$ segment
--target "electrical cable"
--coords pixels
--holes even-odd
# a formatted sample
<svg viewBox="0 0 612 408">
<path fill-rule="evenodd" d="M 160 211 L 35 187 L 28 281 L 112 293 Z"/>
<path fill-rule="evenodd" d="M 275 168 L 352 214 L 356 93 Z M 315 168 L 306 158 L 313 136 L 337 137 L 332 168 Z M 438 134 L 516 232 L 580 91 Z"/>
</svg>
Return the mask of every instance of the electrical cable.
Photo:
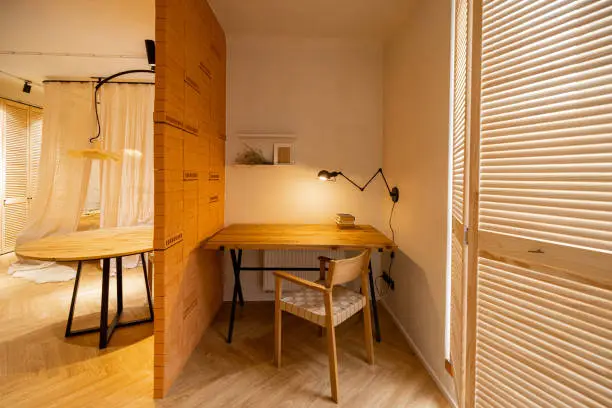
<svg viewBox="0 0 612 408">
<path fill-rule="evenodd" d="M 99 105 L 97 94 L 98 96 L 98 87 L 96 87 L 94 93 L 94 107 L 96 119 L 97 128 L 97 132 L 95 136 L 89 139 L 89 142 L 93 144 L 95 140 L 99 139 L 101 132 L 101 125 L 99 116 L 98 103 Z"/>
<path fill-rule="evenodd" d="M 383 276 L 378 276 L 375 280 L 374 282 L 375 288 L 377 294 L 377 298 L 378 300 L 383 299 L 388 295 L 389 291 L 389 286 L 385 284 L 386 288 L 383 292 L 379 286 L 378 280 L 383 280 L 383 283 L 385 283 L 383 278 L 381 277 Z"/>
<path fill-rule="evenodd" d="M 395 244 L 395 232 L 392 225 L 392 220 L 394 213 L 395 207 L 397 203 L 398 202 L 393 202 L 393 203 L 388 223 L 392 234 L 392 240 Z M 391 272 L 393 264 L 393 262 L 395 255 L 393 250 L 390 255 L 390 260 L 388 274 L 391 279 Z"/>
<path fill-rule="evenodd" d="M 150 73 L 155 74 L 155 71 L 151 69 L 149 70 L 136 69 L 134 70 L 123 71 L 112 75 L 103 79 L 96 84 L 94 94 L 94 104 L 97 127 L 97 131 L 95 136 L 91 137 L 89 140 L 90 143 L 94 143 L 97 139 L 98 140 L 101 134 L 101 126 L 99 117 L 98 104 L 98 92 L 101 87 L 102 86 L 110 81 L 115 78 L 121 76 L 136 73 Z"/>
<path fill-rule="evenodd" d="M 395 232 L 392 225 L 392 219 L 394 214 L 394 210 L 396 205 L 396 202 L 393 202 L 392 208 L 390 214 L 388 222 L 389 227 L 391 231 L 392 236 L 392 240 L 395 244 Z"/>
<path fill-rule="evenodd" d="M 389 294 L 391 288 L 389 283 L 386 282 L 381 274 L 375 279 L 374 283 L 376 292 L 381 300 Z M 392 240 L 395 244 L 395 231 L 392 224 L 392 221 L 396 204 L 394 201 L 392 207 L 389 217 L 388 221 L 388 225 L 391 231 Z M 390 260 L 387 275 L 390 279 L 395 255 L 393 250 L 390 255 Z M 384 290 L 379 285 L 379 279 L 384 283 Z"/>
<path fill-rule="evenodd" d="M 98 90 L 105 84 L 117 77 L 130 74 L 139 73 L 148 73 L 155 74 L 155 41 L 146 38 L 145 43 L 147 61 L 151 68 L 147 70 L 141 69 L 133 69 L 119 72 L 102 79 L 96 84 L 94 94 L 94 103 L 97 128 L 97 134 L 88 140 L 92 144 L 101 137 L 101 127 L 98 109 Z"/>
</svg>

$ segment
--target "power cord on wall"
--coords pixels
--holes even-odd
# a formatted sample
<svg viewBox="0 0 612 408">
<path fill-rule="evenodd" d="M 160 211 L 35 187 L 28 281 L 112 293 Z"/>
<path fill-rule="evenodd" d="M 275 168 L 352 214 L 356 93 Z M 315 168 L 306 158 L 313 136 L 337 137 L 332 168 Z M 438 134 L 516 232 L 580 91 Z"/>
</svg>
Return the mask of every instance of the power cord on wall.
<svg viewBox="0 0 612 408">
<path fill-rule="evenodd" d="M 394 290 L 395 285 L 391 275 L 395 254 L 393 250 L 390 255 L 390 259 L 388 269 L 386 272 L 383 267 L 382 275 L 377 277 L 375 281 L 375 286 L 377 294 L 379 299 L 386 297 L 390 291 Z M 388 225 L 390 229 L 392 237 L 392 241 L 395 242 L 395 232 L 392 223 L 396 202 L 393 202 L 392 208 L 390 214 L 388 221 Z M 382 280 L 382 284 L 379 286 L 380 280 Z"/>
<path fill-rule="evenodd" d="M 395 232 L 392 225 L 392 218 L 394 214 L 394 210 L 396 205 L 396 202 L 393 202 L 392 208 L 390 214 L 388 222 L 389 227 L 391 231 L 392 237 L 392 241 L 395 242 Z"/>
</svg>

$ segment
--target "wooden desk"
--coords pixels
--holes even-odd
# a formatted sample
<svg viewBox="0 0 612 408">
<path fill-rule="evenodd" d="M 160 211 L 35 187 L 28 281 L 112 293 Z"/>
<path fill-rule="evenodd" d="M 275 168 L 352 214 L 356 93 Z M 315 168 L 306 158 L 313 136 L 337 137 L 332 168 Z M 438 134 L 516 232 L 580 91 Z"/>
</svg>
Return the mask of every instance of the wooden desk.
<svg viewBox="0 0 612 408">
<path fill-rule="evenodd" d="M 335 225 L 303 224 L 234 224 L 220 231 L 203 244 L 205 248 L 219 250 L 230 249 L 234 274 L 234 287 L 227 342 L 231 343 L 234 325 L 236 304 L 244 305 L 240 276 L 241 271 L 248 270 L 258 271 L 273 270 L 298 271 L 318 271 L 318 268 L 284 267 L 242 267 L 242 250 L 279 250 L 305 249 L 309 250 L 332 249 L 357 250 L 372 249 L 392 251 L 396 249 L 395 243 L 370 225 L 359 225 L 352 229 L 340 229 Z M 380 330 L 376 302 L 372 301 L 373 316 L 376 340 L 380 342 Z M 370 296 L 375 301 L 375 293 L 371 262 L 370 261 L 369 271 Z"/>
<path fill-rule="evenodd" d="M 100 349 L 106 348 L 115 328 L 129 326 L 153 321 L 153 310 L 146 269 L 144 254 L 153 250 L 153 226 L 136 226 L 101 229 L 70 233 L 65 235 L 53 236 L 30 242 L 18 246 L 15 251 L 18 256 L 30 259 L 49 261 L 78 261 L 77 271 L 65 334 L 66 337 L 95 332 L 100 332 Z M 103 260 L 100 327 L 73 331 L 71 329 L 81 272 L 82 262 L 88 260 Z M 121 256 L 140 254 L 143 267 L 150 317 L 146 319 L 127 322 L 119 322 L 123 307 L 122 266 Z M 108 322 L 109 285 L 110 281 L 110 262 L 111 258 L 116 258 L 117 266 L 117 313 L 109 326 Z"/>
</svg>

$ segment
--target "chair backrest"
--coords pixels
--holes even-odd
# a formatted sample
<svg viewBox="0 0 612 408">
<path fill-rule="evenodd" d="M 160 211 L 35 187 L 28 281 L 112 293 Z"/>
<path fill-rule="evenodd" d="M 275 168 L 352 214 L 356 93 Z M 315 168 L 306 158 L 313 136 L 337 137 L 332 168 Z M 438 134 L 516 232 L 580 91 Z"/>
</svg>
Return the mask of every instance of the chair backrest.
<svg viewBox="0 0 612 408">
<path fill-rule="evenodd" d="M 364 251 L 358 256 L 351 258 L 330 261 L 329 270 L 325 286 L 330 287 L 348 282 L 353 280 L 367 272 L 371 255 L 371 250 L 368 249 Z"/>
</svg>

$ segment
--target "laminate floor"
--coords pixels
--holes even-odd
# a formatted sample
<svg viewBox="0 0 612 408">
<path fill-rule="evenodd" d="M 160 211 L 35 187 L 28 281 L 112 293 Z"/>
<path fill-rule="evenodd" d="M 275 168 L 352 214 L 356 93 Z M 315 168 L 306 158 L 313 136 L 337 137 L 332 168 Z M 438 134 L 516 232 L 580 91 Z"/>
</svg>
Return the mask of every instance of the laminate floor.
<svg viewBox="0 0 612 408">
<path fill-rule="evenodd" d="M 225 304 L 212 327 L 208 330 L 167 397 L 159 402 L 152 399 L 153 349 L 152 324 L 116 329 L 107 350 L 97 349 L 98 335 L 94 334 L 64 339 L 65 324 L 74 282 L 38 284 L 6 275 L 7 267 L 15 258 L 11 254 L 0 257 L 0 407 L 162 407 L 445 407 L 449 405 L 410 348 L 388 314 L 381 310 L 383 342 L 375 345 L 375 365 L 369 366 L 365 361 L 360 317 L 351 319 L 337 329 L 341 404 L 331 403 L 330 396 L 325 337 L 319 337 L 317 327 L 290 315 L 284 314 L 283 367 L 279 370 L 272 365 L 273 335 L 273 306 L 271 302 L 249 303 L 238 313 L 233 345 L 224 342 L 230 305 Z M 76 309 L 74 329 L 99 324 L 100 272 L 96 263 L 84 266 Z M 141 269 L 124 271 L 124 319 L 146 317 L 146 297 Z M 114 282 L 112 278 L 111 292 L 114 296 Z"/>
</svg>

